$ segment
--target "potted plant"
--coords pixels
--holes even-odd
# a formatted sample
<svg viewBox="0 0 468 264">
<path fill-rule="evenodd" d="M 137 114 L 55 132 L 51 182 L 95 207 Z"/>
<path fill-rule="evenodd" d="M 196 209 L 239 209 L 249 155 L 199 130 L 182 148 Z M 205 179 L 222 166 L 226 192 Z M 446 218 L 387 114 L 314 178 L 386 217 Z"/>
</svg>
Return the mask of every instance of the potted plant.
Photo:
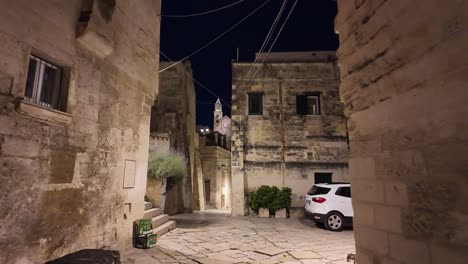
<svg viewBox="0 0 468 264">
<path fill-rule="evenodd" d="M 291 189 L 284 186 L 281 190 L 275 186 L 269 186 L 263 185 L 256 190 L 250 193 L 249 196 L 249 200 L 248 204 L 252 211 L 256 213 L 260 217 L 268 217 L 277 215 L 279 219 L 280 218 L 286 218 L 287 213 L 286 212 L 291 204 Z"/>
<path fill-rule="evenodd" d="M 164 152 L 150 151 L 149 155 L 148 170 L 147 174 L 149 181 L 155 181 L 156 183 L 160 183 L 161 188 L 160 193 L 160 206 L 164 211 L 166 193 L 168 186 L 168 178 L 173 182 L 181 179 L 187 175 L 186 161 L 184 157 L 181 153 L 174 151 Z M 150 185 L 148 183 L 147 194 L 151 201 L 151 196 L 148 192 Z"/>
</svg>

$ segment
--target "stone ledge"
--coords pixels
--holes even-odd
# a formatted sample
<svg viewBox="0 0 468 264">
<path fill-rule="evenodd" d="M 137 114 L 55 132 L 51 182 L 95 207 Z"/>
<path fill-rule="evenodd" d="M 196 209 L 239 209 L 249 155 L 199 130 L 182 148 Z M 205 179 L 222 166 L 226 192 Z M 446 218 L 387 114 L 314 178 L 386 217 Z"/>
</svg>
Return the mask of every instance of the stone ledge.
<svg viewBox="0 0 468 264">
<path fill-rule="evenodd" d="M 93 53 L 100 58 L 104 58 L 111 54 L 113 51 L 113 49 L 111 41 L 107 39 L 103 36 L 98 34 L 98 33 L 90 31 L 88 31 L 82 35 L 78 38 L 78 43 Z"/>
<path fill-rule="evenodd" d="M 56 110 L 43 107 L 20 99 L 15 101 L 15 108 L 18 113 L 35 118 L 41 119 L 47 121 L 67 125 L 71 123 L 72 115 L 67 113 Z"/>
</svg>

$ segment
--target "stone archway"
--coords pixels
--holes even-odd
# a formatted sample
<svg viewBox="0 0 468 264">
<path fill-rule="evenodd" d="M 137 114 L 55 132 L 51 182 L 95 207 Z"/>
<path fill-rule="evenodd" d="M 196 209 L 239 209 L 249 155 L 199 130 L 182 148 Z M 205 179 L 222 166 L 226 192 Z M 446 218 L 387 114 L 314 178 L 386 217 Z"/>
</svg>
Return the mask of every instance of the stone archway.
<svg viewBox="0 0 468 264">
<path fill-rule="evenodd" d="M 340 36 L 339 61 L 341 73 L 341 99 L 346 107 L 351 148 L 350 175 L 353 188 L 353 204 L 355 212 L 355 232 L 358 263 L 466 263 L 468 240 L 468 197 L 464 191 L 468 186 L 468 108 L 467 69 L 468 54 L 465 49 L 468 38 L 466 27 L 468 19 L 468 2 L 453 0 L 410 1 L 360 0 L 338 0 L 339 13 L 335 22 L 335 27 Z"/>
</svg>

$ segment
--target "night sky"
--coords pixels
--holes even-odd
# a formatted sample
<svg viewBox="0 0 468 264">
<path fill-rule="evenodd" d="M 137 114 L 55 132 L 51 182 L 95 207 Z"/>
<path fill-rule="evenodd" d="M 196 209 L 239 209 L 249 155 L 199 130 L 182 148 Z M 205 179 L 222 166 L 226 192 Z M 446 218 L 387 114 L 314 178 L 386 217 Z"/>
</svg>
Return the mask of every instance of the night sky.
<svg viewBox="0 0 468 264">
<path fill-rule="evenodd" d="M 207 11 L 233 3 L 239 0 L 162 0 L 161 51 L 172 60 L 177 61 L 190 54 L 228 29 L 267 0 L 247 0 L 231 7 L 217 12 L 201 16 L 186 18 L 178 18 L 164 17 L 164 15 L 184 15 Z M 259 50 L 284 0 L 271 0 L 270 2 L 226 35 L 195 55 L 190 58 L 193 70 L 194 78 L 200 82 L 227 103 L 231 103 L 231 61 L 236 58 L 236 49 L 240 48 L 240 61 L 253 61 L 255 52 Z M 334 32 L 333 22 L 337 12 L 336 0 L 298 0 L 296 7 L 271 52 L 288 51 L 305 51 L 336 50 L 338 46 L 338 36 Z M 212 125 L 214 104 L 217 98 L 195 83 L 197 106 L 197 125 Z M 278 26 L 278 29 L 286 17 L 295 0 L 289 0 Z M 230 108 L 223 104 L 223 111 L 230 117 Z"/>
</svg>

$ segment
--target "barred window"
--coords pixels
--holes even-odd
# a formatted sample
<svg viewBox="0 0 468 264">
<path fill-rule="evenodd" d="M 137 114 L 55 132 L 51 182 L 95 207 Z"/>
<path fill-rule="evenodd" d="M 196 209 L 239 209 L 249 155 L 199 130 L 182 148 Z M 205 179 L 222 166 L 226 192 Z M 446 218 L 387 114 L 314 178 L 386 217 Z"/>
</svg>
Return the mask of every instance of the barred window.
<svg viewBox="0 0 468 264">
<path fill-rule="evenodd" d="M 62 111 L 66 111 L 66 87 L 63 87 L 64 69 L 61 67 L 45 60 L 34 55 L 30 55 L 24 100 L 45 107 Z"/>
</svg>

